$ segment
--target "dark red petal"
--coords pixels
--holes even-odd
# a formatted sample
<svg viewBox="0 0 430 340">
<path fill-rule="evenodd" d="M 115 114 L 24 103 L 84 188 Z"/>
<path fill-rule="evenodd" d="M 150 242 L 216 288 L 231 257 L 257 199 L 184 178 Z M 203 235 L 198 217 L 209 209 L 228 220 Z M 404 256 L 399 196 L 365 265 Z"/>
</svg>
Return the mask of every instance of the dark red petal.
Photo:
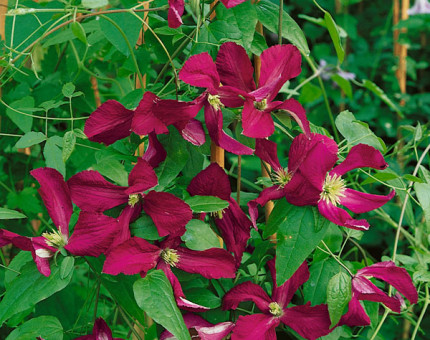
<svg viewBox="0 0 430 340">
<path fill-rule="evenodd" d="M 102 318 L 98 318 L 95 322 L 93 329 L 93 333 L 95 337 L 96 340 L 112 340 L 112 332 L 106 323 Z"/>
<path fill-rule="evenodd" d="M 338 324 L 338 326 L 346 325 L 351 327 L 358 326 L 365 326 L 370 325 L 370 318 L 366 313 L 364 309 L 357 298 L 353 296 L 348 305 L 348 312 L 342 316 Z"/>
<path fill-rule="evenodd" d="M 290 45 L 275 45 L 265 50 L 261 55 L 261 66 L 260 77 L 258 87 L 261 88 L 264 86 L 270 86 L 271 83 L 276 83 L 276 85 L 268 99 L 272 100 L 277 94 L 286 81 L 297 76 L 301 73 L 301 56 L 299 51 L 295 46 L 288 44 Z"/>
<path fill-rule="evenodd" d="M 253 315 L 239 316 L 239 317 L 233 330 L 233 333 L 231 339 L 234 340 L 276 340 L 276 334 L 275 329 L 280 323 L 279 319 L 266 314 L 255 314 Z"/>
<path fill-rule="evenodd" d="M 253 78 L 253 74 L 254 70 L 250 60 L 244 48 L 241 46 L 233 42 L 227 42 L 222 44 L 219 50 L 216 60 L 216 65 L 221 82 L 224 86 L 226 85 L 234 87 L 249 93 L 255 90 L 255 84 Z"/>
<path fill-rule="evenodd" d="M 274 131 L 274 123 L 270 111 L 267 110 L 261 111 L 254 107 L 254 102 L 250 100 L 246 100 L 244 106 L 242 113 L 242 117 L 243 135 L 253 138 L 263 138 L 268 137 L 272 135 Z"/>
<path fill-rule="evenodd" d="M 231 193 L 230 183 L 228 177 L 224 169 L 220 167 L 217 163 L 212 163 L 193 178 L 187 188 L 187 190 L 192 196 L 196 195 L 205 196 L 215 196 L 220 198 L 224 200 L 229 200 Z"/>
<path fill-rule="evenodd" d="M 161 121 L 160 117 L 157 117 L 154 111 L 160 99 L 156 95 L 149 91 L 144 93 L 144 95 L 138 106 L 135 111 L 131 126 L 132 131 L 140 135 L 146 135 L 153 131 L 157 134 L 169 133 L 165 124 Z"/>
<path fill-rule="evenodd" d="M 290 99 L 285 101 L 280 105 L 275 108 L 287 111 L 288 114 L 290 114 L 300 127 L 306 136 L 310 136 L 311 134 L 309 123 L 309 122 L 306 116 L 306 112 L 302 105 L 297 101 L 294 99 Z"/>
<path fill-rule="evenodd" d="M 247 0 L 221 0 L 221 1 L 224 5 L 227 8 L 231 8 L 236 6 L 242 3 Z"/>
<path fill-rule="evenodd" d="M 232 309 L 236 309 L 241 302 L 246 301 L 250 301 L 254 302 L 261 311 L 265 313 L 269 313 L 269 304 L 273 301 L 267 294 L 260 286 L 249 281 L 247 281 L 238 285 L 234 287 L 224 295 L 223 302 L 223 309 L 226 310 Z"/>
<path fill-rule="evenodd" d="M 399 298 L 395 296 L 390 297 L 371 282 L 367 278 L 359 276 L 355 276 L 352 280 L 352 288 L 354 295 L 359 300 L 365 300 L 377 302 L 380 302 L 395 312 L 400 313 L 401 309 L 401 302 Z"/>
<path fill-rule="evenodd" d="M 243 106 L 244 102 L 244 98 L 249 98 L 253 100 L 254 98 L 253 96 L 244 91 L 231 86 L 221 86 L 217 91 L 217 95 L 218 95 L 222 103 L 223 104 L 227 107 L 233 107 L 231 108 L 239 107 Z"/>
<path fill-rule="evenodd" d="M 363 213 L 377 209 L 385 204 L 394 197 L 396 191 L 392 191 L 387 195 L 376 195 L 365 193 L 360 192 L 350 189 L 346 189 L 344 193 L 345 197 L 340 198 L 340 203 L 355 213 Z"/>
<path fill-rule="evenodd" d="M 310 340 L 314 340 L 331 332 L 330 325 L 331 324 L 329 315 L 327 305 L 318 305 L 313 307 L 312 308 L 308 302 L 306 305 L 296 306 L 284 310 L 284 314 L 281 319 L 283 323 L 294 330 L 303 337 Z"/>
<path fill-rule="evenodd" d="M 142 272 L 146 272 L 156 266 L 159 259 L 159 255 L 162 250 L 156 246 L 151 244 L 145 240 L 137 237 L 132 237 L 132 238 L 118 246 L 108 253 L 103 268 L 103 273 L 114 275 L 118 275 L 119 273 L 123 273 L 127 275 L 133 275 Z"/>
<path fill-rule="evenodd" d="M 179 259 L 177 266 L 178 268 L 190 273 L 196 273 L 210 279 L 229 278 L 234 278 L 236 275 L 236 268 L 234 259 L 230 253 L 223 249 L 217 248 L 213 248 L 202 251 L 196 251 L 181 247 L 176 248 Z"/>
<path fill-rule="evenodd" d="M 97 257 L 108 250 L 111 245 L 114 238 L 119 230 L 118 221 L 114 218 L 104 215 L 100 213 L 96 213 L 81 211 L 73 232 L 65 248 L 67 250 L 74 255 L 81 256 L 93 256 Z"/>
<path fill-rule="evenodd" d="M 239 155 L 245 154 L 250 155 L 253 153 L 252 149 L 240 143 L 226 134 L 223 130 L 223 119 L 221 110 L 216 110 L 210 105 L 206 102 L 204 112 L 205 116 L 205 120 L 208 131 L 212 141 L 217 145 L 229 152 Z"/>
<path fill-rule="evenodd" d="M 29 251 L 33 250 L 33 248 L 32 243 L 30 238 L 19 235 L 4 229 L 0 229 L 0 248 L 6 245 L 11 244 L 20 249 L 25 251 Z"/>
<path fill-rule="evenodd" d="M 148 146 L 142 158 L 146 161 L 154 168 L 158 167 L 158 165 L 166 159 L 167 153 L 161 143 L 158 141 L 157 136 L 154 132 L 151 132 L 148 136 Z"/>
<path fill-rule="evenodd" d="M 131 133 L 131 123 L 134 115 L 134 111 L 126 109 L 122 104 L 114 100 L 108 100 L 96 109 L 90 116 L 85 123 L 84 132 L 91 141 L 102 143 L 109 145 L 119 140 L 129 136 Z"/>
<path fill-rule="evenodd" d="M 205 130 L 204 132 L 203 126 L 201 122 L 195 119 L 190 119 L 192 120 L 175 123 L 174 125 L 184 139 L 194 145 L 199 146 L 203 145 L 206 140 Z"/>
<path fill-rule="evenodd" d="M 220 81 L 216 66 L 211 56 L 206 52 L 191 56 L 185 63 L 183 67 L 179 73 L 179 78 L 186 83 L 194 86 L 199 87 L 206 88 L 210 90 L 216 90 L 220 85 Z"/>
<path fill-rule="evenodd" d="M 304 261 L 292 276 L 282 286 L 278 287 L 276 283 L 275 259 L 271 259 L 268 263 L 269 268 L 271 272 L 273 282 L 273 286 L 272 299 L 278 303 L 281 307 L 286 308 L 291 301 L 294 295 L 301 285 L 303 285 L 309 279 L 310 275 L 309 269 L 306 261 Z"/>
<path fill-rule="evenodd" d="M 382 170 L 388 167 L 388 165 L 385 161 L 380 151 L 368 145 L 363 144 L 359 144 L 352 147 L 345 160 L 337 166 L 331 171 L 331 174 L 335 174 L 342 175 L 351 170 L 358 168 L 366 167 L 370 167 L 375 169 Z"/>
<path fill-rule="evenodd" d="M 258 217 L 258 205 L 263 206 L 269 201 L 274 200 L 280 199 L 286 196 L 286 192 L 278 186 L 273 186 L 264 189 L 257 198 L 253 200 L 248 202 L 249 214 L 254 228 L 257 228 L 256 222 Z"/>
<path fill-rule="evenodd" d="M 171 28 L 177 28 L 181 26 L 183 22 L 181 18 L 183 14 L 184 10 L 184 1 L 182 0 L 169 0 L 168 3 L 169 3 L 168 18 L 168 26 Z"/>
<path fill-rule="evenodd" d="M 364 231 L 369 229 L 370 225 L 365 219 L 357 220 L 353 219 L 348 213 L 348 212 L 325 201 L 322 198 L 318 204 L 319 213 L 332 222 L 338 225 L 346 227 L 352 229 Z"/>
<path fill-rule="evenodd" d="M 267 163 L 272 167 L 274 171 L 282 170 L 277 154 L 277 145 L 276 143 L 266 139 L 258 138 L 255 145 L 255 155 Z"/>
<path fill-rule="evenodd" d="M 229 206 L 223 213 L 221 219 L 216 217 L 215 222 L 226 245 L 227 250 L 233 253 L 235 258 L 236 266 L 239 267 L 241 262 L 242 256 L 247 244 L 247 242 L 250 237 L 250 228 L 252 224 L 246 215 L 241 209 L 238 204 L 234 199 L 230 198 L 229 200 Z"/>
<path fill-rule="evenodd" d="M 142 206 L 144 211 L 151 217 L 158 231 L 159 235 L 163 237 L 169 235 L 169 234 L 179 236 L 185 232 L 185 226 L 192 218 L 192 212 L 189 206 L 183 201 L 172 194 L 163 192 L 150 191 L 144 198 Z"/>
<path fill-rule="evenodd" d="M 73 176 L 67 181 L 73 202 L 81 209 L 87 211 L 104 211 L 127 202 L 128 200 L 128 196 L 125 192 L 127 187 L 118 186 L 111 183 L 104 179 L 102 175 L 96 171 L 89 170 L 91 171 L 83 171 Z"/>
<path fill-rule="evenodd" d="M 70 218 L 73 212 L 73 209 L 71 197 L 69 189 L 62 175 L 57 170 L 50 168 L 39 168 L 31 171 L 30 173 L 40 184 L 38 191 L 41 196 L 43 201 L 54 224 L 67 239 L 69 235 L 69 224 Z"/>
<path fill-rule="evenodd" d="M 51 271 L 50 266 L 50 259 L 58 249 L 51 247 L 46 244 L 46 239 L 40 235 L 39 237 L 35 237 L 31 238 L 32 245 L 33 249 L 32 252 L 32 256 L 40 273 L 46 277 L 50 276 Z M 41 256 L 40 251 L 47 253 Z"/>
<path fill-rule="evenodd" d="M 167 126 L 175 123 L 192 120 L 198 113 L 202 107 L 202 105 L 199 100 L 195 100 L 191 102 L 187 102 L 175 100 L 158 100 L 156 105 L 153 107 L 153 111 L 156 117 L 157 117 Z"/>
<path fill-rule="evenodd" d="M 129 188 L 124 192 L 128 195 L 137 193 L 141 193 L 157 185 L 158 184 L 158 180 L 154 170 L 148 162 L 141 158 L 139 158 L 137 162 L 131 171 L 128 180 Z"/>
<path fill-rule="evenodd" d="M 412 303 L 417 303 L 418 298 L 417 291 L 412 281 L 410 276 L 407 271 L 403 268 L 398 267 L 391 261 L 386 261 L 384 262 L 376 263 L 370 266 L 361 269 L 357 272 L 357 276 L 374 277 L 385 281 L 391 285 L 396 288 L 396 290 L 402 294 Z"/>
<path fill-rule="evenodd" d="M 118 218 L 117 232 L 113 240 L 111 245 L 108 250 L 109 251 L 120 244 L 131 238 L 130 227 L 130 223 L 137 219 L 139 217 L 142 210 L 141 204 L 137 204 L 133 207 L 129 206 L 131 205 L 126 205 L 121 213 Z"/>
</svg>

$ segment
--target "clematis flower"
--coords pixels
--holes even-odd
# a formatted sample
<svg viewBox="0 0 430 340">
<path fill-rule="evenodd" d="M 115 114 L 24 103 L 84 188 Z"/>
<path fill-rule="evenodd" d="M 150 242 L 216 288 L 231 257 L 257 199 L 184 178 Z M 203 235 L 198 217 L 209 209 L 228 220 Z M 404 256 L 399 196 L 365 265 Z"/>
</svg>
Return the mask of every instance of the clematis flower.
<svg viewBox="0 0 430 340">
<path fill-rule="evenodd" d="M 113 338 L 112 336 L 112 332 L 111 330 L 106 323 L 102 318 L 97 318 L 97 319 L 94 324 L 92 334 L 78 337 L 74 340 L 123 340 L 120 338 Z"/>
<path fill-rule="evenodd" d="M 337 206 L 341 204 L 355 213 L 364 213 L 379 208 L 394 197 L 396 191 L 392 191 L 387 195 L 376 195 L 359 192 L 355 190 L 347 188 L 342 175 L 356 168 L 367 167 L 382 170 L 388 166 L 380 152 L 371 146 L 360 144 L 352 147 L 345 160 L 333 168 L 337 160 L 337 144 L 324 135 L 313 134 L 308 142 L 301 136 L 296 137 L 299 142 L 293 143 L 290 152 L 290 163 L 293 159 L 294 166 L 284 177 L 287 182 L 282 191 L 273 187 L 265 189 L 256 200 L 249 204 L 251 214 L 255 214 L 257 204 L 265 204 L 268 200 L 280 198 L 284 195 L 289 203 L 297 206 L 314 205 L 318 207 L 319 211 L 325 218 L 338 225 L 359 230 L 365 230 L 369 229 L 369 223 L 364 219 L 357 220 L 352 218 L 349 213 Z M 301 144 L 307 150 L 312 150 L 300 156 L 294 152 L 300 149 L 291 150 Z M 325 144 L 325 149 L 317 146 L 321 143 Z M 276 163 L 272 162 L 272 166 L 277 167 Z M 288 182 L 289 176 L 291 170 L 291 178 Z"/>
<path fill-rule="evenodd" d="M 234 327 L 234 323 L 230 322 L 224 322 L 214 325 L 197 315 L 189 313 L 184 315 L 184 320 L 186 327 L 190 330 L 190 334 L 192 335 L 197 333 L 197 336 L 202 340 L 221 340 L 225 338 L 231 331 Z M 172 340 L 177 339 L 169 331 L 165 330 L 160 336 L 160 340 Z M 196 336 L 192 336 L 193 339 Z"/>
<path fill-rule="evenodd" d="M 228 250 L 234 253 L 237 267 L 239 267 L 247 242 L 250 237 L 250 232 L 251 222 L 246 215 L 241 209 L 238 204 L 231 196 L 231 190 L 228 176 L 222 168 L 217 163 L 213 163 L 203 170 L 192 179 L 187 189 L 191 196 L 197 195 L 204 196 L 215 196 L 229 202 L 229 207 L 214 216 L 215 223 L 219 230 Z"/>
<path fill-rule="evenodd" d="M 384 261 L 386 262 L 377 263 L 359 270 L 352 280 L 352 298 L 349 304 L 347 313 L 340 320 L 339 325 L 358 326 L 365 326 L 370 324 L 370 319 L 363 308 L 359 301 L 364 300 L 378 302 L 382 303 L 393 311 L 399 313 L 401 312 L 401 307 L 404 302 L 398 293 L 394 296 L 389 296 L 374 285 L 369 279 L 376 278 L 387 282 L 403 295 L 413 304 L 417 303 L 418 298 L 418 294 L 407 271 L 403 268 L 398 267 L 391 261 Z"/>
<path fill-rule="evenodd" d="M 186 203 L 172 194 L 163 192 L 159 192 L 152 190 L 146 193 L 143 192 L 158 185 L 158 179 L 152 167 L 144 159 L 138 159 L 138 161 L 130 173 L 128 180 L 129 186 L 126 187 L 115 185 L 105 180 L 99 172 L 90 170 L 81 172 L 71 177 L 67 182 L 70 189 L 72 200 L 78 207 L 85 211 L 96 211 L 101 212 L 123 204 L 127 204 L 122 214 L 123 218 L 120 226 L 121 230 L 116 240 L 117 244 L 123 241 L 130 237 L 129 222 L 139 215 L 142 209 L 149 215 L 154 222 L 160 236 L 165 236 L 169 234 L 182 235 L 185 231 L 185 225 L 192 219 L 192 211 Z"/>
<path fill-rule="evenodd" d="M 180 237 L 170 237 L 160 243 L 159 246 L 152 244 L 143 239 L 137 237 L 133 237 L 111 250 L 107 255 L 103 268 L 103 272 L 108 274 L 115 275 L 122 273 L 129 275 L 140 273 L 145 274 L 147 271 L 156 267 L 164 272 L 171 283 L 178 306 L 183 308 L 200 311 L 208 310 L 208 308 L 193 303 L 185 299 L 185 296 L 178 280 L 170 268 L 175 267 L 189 273 L 195 273 L 209 279 L 230 278 L 234 278 L 236 269 L 234 260 L 230 253 L 223 249 L 217 248 L 213 248 L 202 251 L 196 251 L 180 246 L 181 242 Z"/>
<path fill-rule="evenodd" d="M 320 193 L 307 178 L 307 173 L 311 173 L 315 180 L 324 180 L 326 169 L 322 169 L 319 160 L 321 155 L 324 155 L 324 160 L 336 162 L 337 144 L 331 139 L 325 136 L 318 134 L 311 134 L 310 139 L 302 134 L 294 138 L 289 151 L 288 168 L 283 168 L 280 163 L 277 154 L 277 144 L 266 139 L 256 139 L 256 144 L 255 155 L 270 165 L 273 171 L 271 176 L 274 185 L 263 190 L 259 195 L 257 199 L 248 202 L 249 213 L 255 229 L 258 216 L 258 205 L 264 206 L 269 201 L 283 198 L 300 201 L 300 205 L 311 205 L 315 204 L 315 194 L 317 197 Z"/>
<path fill-rule="evenodd" d="M 148 90 L 144 95 L 138 106 L 135 110 L 128 110 L 120 103 L 114 100 L 109 100 L 104 103 L 93 112 L 87 120 L 84 128 L 84 132 L 91 141 L 102 143 L 109 145 L 130 135 L 132 131 L 140 135 L 146 135 L 152 132 L 159 134 L 164 134 L 168 133 L 168 126 L 173 125 L 180 133 L 184 139 L 197 146 L 204 144 L 205 140 L 205 134 L 201 123 L 193 118 L 198 114 L 200 107 L 197 102 L 185 102 L 173 100 L 163 100 Z"/>
<path fill-rule="evenodd" d="M 408 10 L 408 15 L 428 14 L 430 14 L 430 3 L 426 0 L 415 0 L 415 2 L 413 6 Z"/>
<path fill-rule="evenodd" d="M 311 133 L 304 108 L 294 99 L 283 101 L 273 101 L 285 82 L 299 75 L 301 71 L 301 54 L 294 45 L 279 45 L 270 47 L 261 53 L 261 68 L 259 81 L 257 90 L 253 78 L 253 67 L 244 48 L 232 42 L 226 42 L 220 48 L 216 62 L 216 66 L 222 84 L 240 90 L 239 94 L 245 98 L 242 116 L 243 135 L 254 138 L 266 138 L 274 133 L 274 123 L 270 112 L 277 110 L 283 110 L 289 113 L 302 129 L 307 136 Z"/>
<path fill-rule="evenodd" d="M 215 144 L 228 151 L 237 154 L 252 154 L 253 150 L 237 141 L 226 134 L 223 130 L 223 118 L 221 109 L 225 106 L 230 107 L 234 107 L 241 106 L 242 100 L 237 94 L 246 95 L 246 93 L 237 89 L 227 86 L 221 86 L 220 79 L 216 66 L 211 57 L 208 53 L 204 52 L 190 57 L 185 63 L 179 74 L 179 78 L 187 84 L 198 87 L 206 88 L 205 92 L 194 101 L 204 108 L 205 121 L 210 137 Z"/>
<path fill-rule="evenodd" d="M 272 274 L 273 284 L 273 288 L 272 297 L 269 297 L 263 289 L 258 285 L 248 281 L 240 284 L 231 289 L 223 298 L 223 310 L 236 309 L 241 301 L 253 301 L 262 314 L 239 316 L 232 334 L 232 340 L 262 340 L 260 339 L 273 340 L 277 339 L 275 329 L 281 322 L 291 328 L 304 338 L 312 340 L 330 333 L 330 320 L 327 306 L 322 304 L 312 307 L 309 302 L 305 305 L 292 306 L 288 307 L 295 293 L 301 285 L 309 279 L 310 274 L 306 262 L 304 262 L 289 280 L 279 287 L 276 284 L 276 276 L 274 260 L 268 262 Z"/>
<path fill-rule="evenodd" d="M 0 247 L 11 244 L 25 251 L 31 251 L 34 260 L 40 273 L 48 277 L 51 271 L 49 261 L 57 251 L 63 248 L 72 254 L 78 256 L 93 256 L 97 257 L 106 251 L 111 244 L 118 227 L 118 222 L 113 218 L 98 213 L 82 212 L 80 214 L 71 236 L 69 236 L 69 224 L 73 209 L 68 187 L 62 176 L 57 170 L 50 168 L 39 168 L 31 171 L 31 174 L 40 184 L 39 192 L 51 218 L 58 230 L 43 233 L 42 236 L 29 238 L 22 236 L 6 230 L 0 230 Z"/>
</svg>

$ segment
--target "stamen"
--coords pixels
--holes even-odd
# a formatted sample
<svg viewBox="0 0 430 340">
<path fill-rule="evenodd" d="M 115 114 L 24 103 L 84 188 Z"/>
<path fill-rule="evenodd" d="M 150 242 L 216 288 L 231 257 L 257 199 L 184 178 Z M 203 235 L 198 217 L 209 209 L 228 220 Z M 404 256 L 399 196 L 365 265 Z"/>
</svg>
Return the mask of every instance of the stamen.
<svg viewBox="0 0 430 340">
<path fill-rule="evenodd" d="M 320 200 L 322 199 L 329 203 L 330 203 L 336 206 L 340 203 L 341 198 L 345 196 L 344 192 L 346 188 L 344 181 L 339 175 L 335 174 L 333 176 L 327 175 L 323 184 L 323 189 L 320 195 Z"/>
<path fill-rule="evenodd" d="M 254 102 L 254 106 L 257 110 L 264 111 L 267 107 L 267 99 L 264 99 L 258 102 Z"/>
<path fill-rule="evenodd" d="M 224 108 L 224 106 L 221 102 L 220 100 L 220 96 L 218 95 L 213 95 L 209 94 L 208 97 L 208 101 L 211 106 L 216 110 L 219 110 L 220 108 Z"/>
<path fill-rule="evenodd" d="M 160 255 L 163 260 L 168 264 L 173 267 L 177 267 L 176 266 L 179 261 L 179 255 L 177 254 L 177 250 L 167 248 L 163 250 L 162 251 Z"/>
<path fill-rule="evenodd" d="M 286 167 L 285 169 L 281 169 L 275 172 L 271 175 L 274 183 L 280 186 L 280 188 L 284 188 L 286 184 L 288 184 L 292 177 L 292 174 L 288 172 L 288 170 Z"/>
<path fill-rule="evenodd" d="M 211 216 L 216 218 L 221 219 L 223 218 L 224 210 L 225 209 L 217 211 L 210 212 L 210 214 Z"/>
<path fill-rule="evenodd" d="M 271 302 L 269 305 L 269 312 L 276 317 L 281 317 L 283 315 L 283 311 L 282 309 L 277 302 Z"/>
<path fill-rule="evenodd" d="M 128 205 L 131 205 L 129 206 L 134 207 L 140 200 L 140 195 L 138 194 L 131 194 L 130 196 L 129 194 Z"/>
<path fill-rule="evenodd" d="M 57 248 L 62 248 L 68 244 L 68 240 L 66 236 L 62 234 L 58 231 L 54 231 L 52 232 L 46 232 L 41 235 L 45 238 L 45 240 L 46 244 L 50 246 L 59 249 Z"/>
</svg>

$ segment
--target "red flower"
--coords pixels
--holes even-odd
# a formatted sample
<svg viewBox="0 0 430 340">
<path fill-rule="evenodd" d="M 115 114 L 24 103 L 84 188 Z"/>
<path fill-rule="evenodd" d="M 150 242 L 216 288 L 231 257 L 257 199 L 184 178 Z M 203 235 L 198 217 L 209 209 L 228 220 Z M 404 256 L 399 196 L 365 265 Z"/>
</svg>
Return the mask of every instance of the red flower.
<svg viewBox="0 0 430 340">
<path fill-rule="evenodd" d="M 407 271 L 403 268 L 397 267 L 392 261 L 376 263 L 368 267 L 363 268 L 359 270 L 352 280 L 352 298 L 349 304 L 347 313 L 340 320 L 339 325 L 358 326 L 365 326 L 370 324 L 370 319 L 358 300 L 363 300 L 380 302 L 395 312 L 400 313 L 403 300 L 398 293 L 394 296 L 389 296 L 374 285 L 369 279 L 373 277 L 379 279 L 384 280 L 395 288 L 409 300 L 413 304 L 417 303 L 418 298 L 418 294 Z"/>
<path fill-rule="evenodd" d="M 245 282 L 233 288 L 224 296 L 223 303 L 223 309 L 236 309 L 241 301 L 253 301 L 263 314 L 256 314 L 243 316 L 239 316 L 232 334 L 232 340 L 275 340 L 276 336 L 275 329 L 281 322 L 290 327 L 303 337 L 312 340 L 330 333 L 330 320 L 327 307 L 326 305 L 319 305 L 311 307 L 309 302 L 305 305 L 288 307 L 295 293 L 301 285 L 309 279 L 309 271 L 305 261 L 288 281 L 279 287 L 276 284 L 276 276 L 274 260 L 271 260 L 268 264 L 272 274 L 273 286 L 273 292 L 270 298 L 260 286 L 250 282 Z"/>
<path fill-rule="evenodd" d="M 32 252 L 33 258 L 39 271 L 45 276 L 49 276 L 51 271 L 49 261 L 59 249 L 64 248 L 72 254 L 79 256 L 93 256 L 97 257 L 108 250 L 118 229 L 118 222 L 113 218 L 99 213 L 89 212 L 81 212 L 74 228 L 73 234 L 69 237 L 69 224 L 73 209 L 69 190 L 62 176 L 57 170 L 50 168 L 39 168 L 31 171 L 31 174 L 40 184 L 39 192 L 51 218 L 58 230 L 56 231 L 43 233 L 42 236 L 30 238 L 18 235 L 6 230 L 0 230 L 0 247 L 11 243 L 15 246 L 23 250 Z"/>
<path fill-rule="evenodd" d="M 99 318 L 95 321 L 93 329 L 92 334 L 79 337 L 74 340 L 123 340 L 120 338 L 113 338 L 112 336 L 112 332 L 106 323 L 102 318 Z"/>
</svg>

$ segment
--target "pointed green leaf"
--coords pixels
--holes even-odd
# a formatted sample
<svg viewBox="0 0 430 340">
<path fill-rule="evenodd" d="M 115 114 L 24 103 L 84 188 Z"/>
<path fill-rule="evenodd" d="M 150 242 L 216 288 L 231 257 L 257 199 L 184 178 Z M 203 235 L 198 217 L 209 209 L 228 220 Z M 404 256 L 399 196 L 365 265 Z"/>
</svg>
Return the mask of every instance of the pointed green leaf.
<svg viewBox="0 0 430 340">
<path fill-rule="evenodd" d="M 217 236 L 207 223 L 196 219 L 192 219 L 186 226 L 186 230 L 185 234 L 181 238 L 185 243 L 187 247 L 191 249 L 200 251 L 212 248 L 220 248 L 220 242 Z"/>
<path fill-rule="evenodd" d="M 62 92 L 65 97 L 72 97 L 73 94 L 75 90 L 75 85 L 72 83 L 70 82 L 63 85 Z"/>
<path fill-rule="evenodd" d="M 134 283 L 133 288 L 137 304 L 146 312 L 148 316 L 172 333 L 178 340 L 190 340 L 190 335 L 175 301 L 171 285 L 165 274 L 160 270 L 155 270 L 146 275 L 146 277 L 138 280 Z"/>
<path fill-rule="evenodd" d="M 17 127 L 25 133 L 27 133 L 31 131 L 33 121 L 33 117 L 26 115 L 27 114 L 32 114 L 34 106 L 34 101 L 33 97 L 28 96 L 13 102 L 9 104 L 9 106 L 6 110 L 6 114 L 13 122 Z"/>
<path fill-rule="evenodd" d="M 81 24 L 77 21 L 76 21 L 71 24 L 71 29 L 73 33 L 82 43 L 87 44 L 86 34 L 84 29 Z"/>
<path fill-rule="evenodd" d="M 0 220 L 3 219 L 18 219 L 25 218 L 27 217 L 23 214 L 14 210 L 12 210 L 5 208 L 0 208 Z"/>
<path fill-rule="evenodd" d="M 62 161 L 63 160 L 64 164 L 68 159 L 72 153 L 75 147 L 76 141 L 76 136 L 74 132 L 75 131 L 69 131 L 67 132 L 66 132 L 63 138 Z"/>
<path fill-rule="evenodd" d="M 53 316 L 41 316 L 27 321 L 14 330 L 7 336 L 6 340 L 16 340 L 35 339 L 39 337 L 43 338 L 45 340 L 63 340 L 63 328 L 61 324 L 57 318 Z"/>
<path fill-rule="evenodd" d="M 38 144 L 46 140 L 47 139 L 45 135 L 43 134 L 44 133 L 31 131 L 22 136 L 15 145 L 16 148 L 24 148 L 29 147 L 33 145 Z"/>
<path fill-rule="evenodd" d="M 328 283 L 327 290 L 327 303 L 331 322 L 332 322 L 330 327 L 333 327 L 337 324 L 344 313 L 344 311 L 348 304 L 351 299 L 351 277 L 347 274 L 343 272 L 339 272 L 339 273 L 332 277 Z"/>
<path fill-rule="evenodd" d="M 197 213 L 206 212 L 216 212 L 225 209 L 229 206 L 229 203 L 226 201 L 214 196 L 200 196 L 196 195 L 189 198 L 185 201 L 190 207 L 192 211 Z"/>
</svg>

